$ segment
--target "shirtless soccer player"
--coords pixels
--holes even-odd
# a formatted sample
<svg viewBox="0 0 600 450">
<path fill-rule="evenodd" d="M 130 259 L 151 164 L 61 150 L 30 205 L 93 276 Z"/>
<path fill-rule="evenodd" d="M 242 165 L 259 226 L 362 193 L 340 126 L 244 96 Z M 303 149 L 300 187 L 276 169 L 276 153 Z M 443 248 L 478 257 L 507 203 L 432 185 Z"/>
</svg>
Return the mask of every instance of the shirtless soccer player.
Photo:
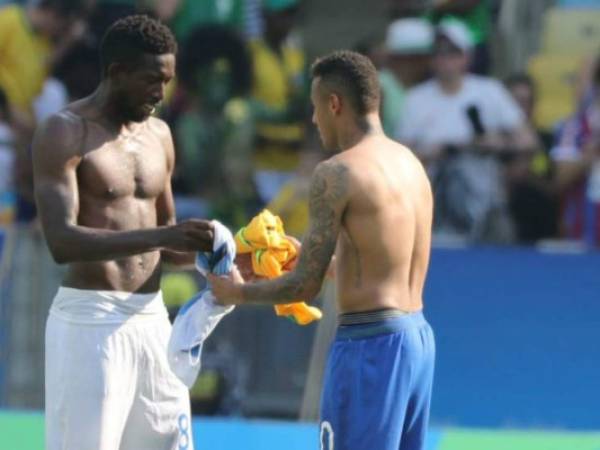
<svg viewBox="0 0 600 450">
<path fill-rule="evenodd" d="M 34 141 L 34 174 L 36 197 L 44 233 L 55 261 L 68 265 L 68 272 L 51 306 L 46 331 L 46 446 L 48 450 L 192 450 L 188 391 L 169 369 L 166 353 L 170 327 L 159 288 L 162 261 L 180 264 L 193 263 L 194 251 L 211 249 L 213 229 L 207 221 L 193 220 L 176 225 L 170 181 L 174 163 L 174 150 L 168 125 L 150 115 L 161 100 L 166 84 L 174 75 L 176 43 L 167 27 L 145 16 L 129 16 L 110 26 L 101 44 L 102 81 L 95 92 L 48 119 L 37 131 Z"/>
<path fill-rule="evenodd" d="M 368 59 L 354 52 L 340 51 L 318 60 L 312 67 L 312 102 L 314 106 L 313 122 L 317 125 L 324 147 L 341 152 L 316 167 L 312 180 L 309 199 L 310 223 L 297 265 L 293 271 L 275 280 L 245 284 L 225 278 L 211 277 L 213 291 L 222 303 L 285 303 L 295 299 L 312 300 L 318 293 L 332 257 L 336 254 L 337 306 L 340 313 L 339 326 L 327 363 L 321 409 L 321 448 L 340 450 L 423 450 L 428 421 L 435 353 L 433 333 L 422 313 L 422 293 L 429 260 L 432 216 L 432 194 L 425 171 L 410 150 L 388 139 L 383 133 L 378 114 L 380 95 L 376 70 Z"/>
</svg>

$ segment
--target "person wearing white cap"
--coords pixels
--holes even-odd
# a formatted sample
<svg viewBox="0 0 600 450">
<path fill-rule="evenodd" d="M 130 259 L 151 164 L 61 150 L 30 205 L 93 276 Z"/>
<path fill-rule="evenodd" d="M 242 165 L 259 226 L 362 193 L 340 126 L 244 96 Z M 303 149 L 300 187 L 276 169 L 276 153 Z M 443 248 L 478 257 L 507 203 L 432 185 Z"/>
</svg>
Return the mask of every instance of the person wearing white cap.
<svg viewBox="0 0 600 450">
<path fill-rule="evenodd" d="M 379 76 L 383 96 L 382 107 L 382 118 L 384 130 L 392 136 L 395 126 L 399 122 L 402 112 L 406 89 L 412 87 L 425 79 L 429 71 L 430 59 L 434 37 L 434 30 L 429 22 L 421 18 L 406 18 L 396 20 L 388 26 L 385 42 L 385 67 L 380 71 Z"/>
<path fill-rule="evenodd" d="M 535 147 L 536 141 L 516 103 L 500 82 L 492 78 L 467 73 L 473 41 L 467 28 L 458 21 L 446 20 L 441 22 L 436 31 L 432 63 L 434 78 L 419 85 L 409 91 L 406 97 L 404 118 L 398 125 L 395 136 L 400 140 L 412 145 L 423 160 L 428 163 L 438 160 L 443 154 L 442 149 L 449 144 L 456 146 L 469 146 L 477 138 L 491 144 L 493 140 L 498 146 L 522 150 Z"/>
<path fill-rule="evenodd" d="M 496 154 L 507 148 L 512 152 L 528 151 L 537 148 L 537 140 L 519 108 L 503 85 L 495 79 L 467 73 L 474 43 L 469 31 L 460 21 L 448 19 L 441 22 L 436 31 L 432 63 L 434 78 L 411 89 L 407 95 L 403 114 L 396 133 L 398 140 L 412 148 L 425 164 L 431 176 L 435 177 L 446 161 L 447 150 L 451 148 L 459 152 L 459 158 L 475 160 L 472 150 L 489 155 Z M 478 157 L 477 164 L 484 160 L 488 167 L 499 173 L 495 159 Z M 475 170 L 475 182 L 481 181 L 481 171 Z M 463 222 L 474 223 L 474 218 L 470 216 Z M 497 181 L 499 192 L 504 189 Z"/>
<path fill-rule="evenodd" d="M 490 67 L 490 57 L 489 42 L 492 29 L 492 13 L 494 0 L 429 0 L 429 6 L 426 16 L 433 24 L 437 24 L 444 20 L 451 19 L 461 22 L 469 30 L 473 43 L 473 48 L 470 63 L 470 71 L 482 75 L 488 75 Z"/>
</svg>

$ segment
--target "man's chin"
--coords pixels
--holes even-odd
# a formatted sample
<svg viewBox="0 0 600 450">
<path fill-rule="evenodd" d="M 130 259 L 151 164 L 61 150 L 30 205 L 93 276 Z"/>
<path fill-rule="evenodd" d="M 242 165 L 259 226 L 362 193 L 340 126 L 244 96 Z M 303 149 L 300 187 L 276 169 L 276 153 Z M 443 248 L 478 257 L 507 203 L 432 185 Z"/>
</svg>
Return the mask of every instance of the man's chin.
<svg viewBox="0 0 600 450">
<path fill-rule="evenodd" d="M 129 117 L 129 121 L 139 123 L 146 121 L 152 114 L 145 111 L 144 112 L 132 113 Z"/>
</svg>

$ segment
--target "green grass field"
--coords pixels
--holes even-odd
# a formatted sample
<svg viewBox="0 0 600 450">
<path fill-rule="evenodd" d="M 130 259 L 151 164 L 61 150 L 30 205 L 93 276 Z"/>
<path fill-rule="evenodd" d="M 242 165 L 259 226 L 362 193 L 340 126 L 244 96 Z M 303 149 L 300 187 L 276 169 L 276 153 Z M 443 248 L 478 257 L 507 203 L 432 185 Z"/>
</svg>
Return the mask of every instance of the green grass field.
<svg viewBox="0 0 600 450">
<path fill-rule="evenodd" d="M 232 436 L 243 435 L 243 450 L 270 450 L 276 448 L 311 450 L 317 448 L 317 427 L 305 424 L 209 419 L 199 419 L 195 420 L 194 431 L 197 450 L 242 450 L 237 443 L 232 440 Z M 458 429 L 453 428 L 433 429 L 427 450 L 600 450 L 600 433 L 582 433 L 531 431 Z M 0 411 L 0 450 L 44 450 L 44 420 L 42 413 L 32 412 L 16 412 Z M 272 442 L 267 443 L 269 434 L 272 436 Z M 294 439 L 294 446 L 289 442 L 288 438 Z"/>
</svg>

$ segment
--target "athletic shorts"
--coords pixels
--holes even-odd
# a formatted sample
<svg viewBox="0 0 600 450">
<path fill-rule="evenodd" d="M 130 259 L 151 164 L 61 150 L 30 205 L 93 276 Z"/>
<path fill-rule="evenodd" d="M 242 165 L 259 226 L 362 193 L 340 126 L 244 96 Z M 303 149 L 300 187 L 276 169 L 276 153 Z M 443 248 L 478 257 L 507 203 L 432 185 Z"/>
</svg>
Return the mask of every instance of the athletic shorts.
<svg viewBox="0 0 600 450">
<path fill-rule="evenodd" d="M 322 450 L 421 450 L 425 448 L 425 438 L 428 424 L 434 367 L 435 347 L 433 332 L 421 312 L 406 314 L 391 309 L 376 312 L 342 315 L 335 339 L 330 350 L 326 367 L 321 405 L 320 440 Z"/>
<path fill-rule="evenodd" d="M 171 328 L 160 294 L 131 294 L 61 288 L 56 296 L 47 321 L 45 366 L 46 404 L 46 450 L 193 450 L 188 390 L 171 371 L 167 361 L 166 350 Z M 140 311 L 124 321 L 122 312 L 133 305 Z M 88 320 L 81 319 L 83 310 Z"/>
</svg>

